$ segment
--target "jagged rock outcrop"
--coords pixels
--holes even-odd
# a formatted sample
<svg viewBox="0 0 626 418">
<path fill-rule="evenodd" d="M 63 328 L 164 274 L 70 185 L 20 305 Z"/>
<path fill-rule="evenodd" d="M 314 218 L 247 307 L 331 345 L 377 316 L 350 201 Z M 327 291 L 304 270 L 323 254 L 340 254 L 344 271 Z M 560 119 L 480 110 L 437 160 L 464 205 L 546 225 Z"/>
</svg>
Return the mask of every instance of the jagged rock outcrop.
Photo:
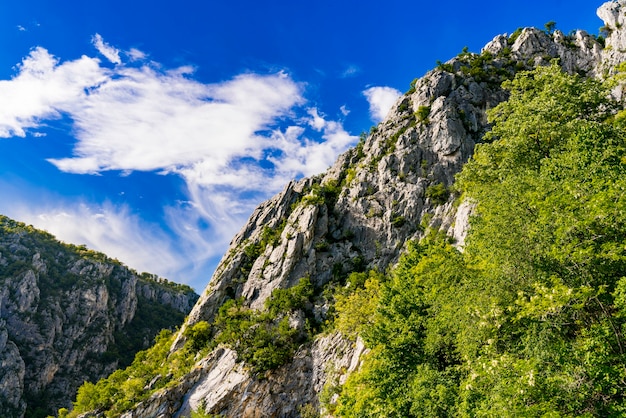
<svg viewBox="0 0 626 418">
<path fill-rule="evenodd" d="M 508 98 L 500 83 L 520 71 L 558 59 L 565 71 L 588 76 L 603 76 L 606 64 L 614 65 L 624 59 L 620 46 L 626 31 L 621 31 L 624 1 L 601 6 L 599 13 L 613 29 L 606 41 L 609 51 L 594 37 L 580 30 L 568 35 L 529 28 L 496 37 L 478 55 L 464 52 L 417 80 L 406 94 L 398 100 L 384 121 L 376 126 L 354 149 L 340 156 L 334 166 L 321 176 L 290 183 L 281 193 L 259 206 L 241 232 L 235 236 L 209 284 L 191 313 L 172 348 L 178 351 L 186 341 L 184 330 L 201 321 L 212 322 L 220 306 L 230 298 L 243 298 L 244 306 L 261 310 L 273 290 L 292 287 L 303 277 L 308 277 L 318 291 L 313 310 L 317 318 L 324 319 L 330 304 L 321 290 L 350 272 L 374 268 L 384 270 L 396 262 L 407 240 L 420 238 L 428 228 L 443 230 L 462 247 L 472 209 L 472 202 L 453 203 L 456 197 L 450 186 L 489 128 L 486 111 Z M 346 375 L 357 368 L 363 346 L 335 334 L 318 336 L 300 348 L 290 362 L 276 370 L 260 375 L 251 373 L 229 348 L 219 347 L 197 363 L 196 368 L 171 389 L 159 391 L 124 417 L 151 417 L 188 416 L 191 410 L 202 409 L 210 413 L 236 417 L 298 417 L 305 411 L 320 411 L 319 394 L 326 383 L 342 383 Z M 268 231 L 278 235 L 268 241 Z"/>
<path fill-rule="evenodd" d="M 69 407 L 79 385 L 86 381 L 93 381 L 106 376 L 120 366 L 128 364 L 138 350 L 149 346 L 160 329 L 174 327 L 180 324 L 198 297 L 189 287 L 178 286 L 145 274 L 140 276 L 119 263 L 93 251 L 60 243 L 50 235 L 4 217 L 0 217 L 0 362 L 0 417 L 16 417 L 52 414 L 60 407 Z"/>
<path fill-rule="evenodd" d="M 0 369 L 2 373 L 0 376 L 0 410 L 9 416 L 16 416 L 22 413 L 25 409 L 26 405 L 22 397 L 24 388 L 25 365 L 17 347 L 13 342 L 9 340 L 4 320 L 0 320 Z"/>
<path fill-rule="evenodd" d="M 626 21 L 626 4 L 622 1 L 610 1 L 598 8 L 598 16 L 605 22 L 604 31 L 607 35 L 605 43 L 605 47 L 602 53 L 603 56 L 602 69 L 609 72 L 623 61 L 626 53 L 626 32 L 622 29 Z"/>
</svg>

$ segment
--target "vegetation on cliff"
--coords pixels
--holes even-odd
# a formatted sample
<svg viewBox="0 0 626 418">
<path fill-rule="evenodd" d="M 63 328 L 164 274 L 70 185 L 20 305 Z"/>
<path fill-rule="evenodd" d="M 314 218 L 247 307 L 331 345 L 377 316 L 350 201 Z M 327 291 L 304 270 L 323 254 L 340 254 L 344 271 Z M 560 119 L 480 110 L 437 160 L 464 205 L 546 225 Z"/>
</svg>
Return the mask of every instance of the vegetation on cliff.
<svg viewBox="0 0 626 418">
<path fill-rule="evenodd" d="M 196 409 L 233 416 L 255 408 L 268 415 L 316 415 L 320 410 L 317 397 L 323 382 L 328 382 L 321 394 L 322 409 L 336 416 L 601 416 L 622 414 L 626 376 L 623 331 L 626 316 L 626 223 L 625 218 L 626 114 L 610 94 L 621 76 L 603 82 L 581 75 L 594 73 L 597 41 L 579 33 L 560 49 L 550 33 L 525 28 L 507 38 L 496 37 L 481 55 L 464 53 L 416 83 L 387 119 L 322 177 L 305 180 L 262 205 L 234 241 L 231 251 L 170 352 L 175 336 L 162 334 L 155 346 L 137 356 L 132 365 L 95 384 L 82 386 L 71 417 L 93 409 L 106 416 L 118 416 L 140 404 L 139 411 L 167 408 L 172 413 L 188 413 Z M 366 349 L 358 368 L 361 343 L 352 344 L 355 357 L 332 370 L 335 357 L 323 357 L 312 349 L 326 331 L 349 345 L 360 337 Z M 451 225 L 454 199 L 462 194 L 463 206 L 474 207 L 469 235 L 459 251 L 449 236 L 465 237 Z M 215 361 L 224 352 L 235 360 L 223 380 L 200 394 L 188 388 L 217 368 Z M 289 367 L 309 354 L 313 364 L 301 362 L 306 379 Z M 397 258 L 401 248 L 407 249 L 393 272 L 382 271 Z M 289 403 L 275 393 L 296 393 L 299 398 Z M 206 394 L 225 390 L 218 401 Z M 499 102 L 490 112 L 488 126 L 483 111 Z M 188 392 L 204 398 L 192 404 Z M 473 159 L 453 178 L 474 151 Z M 562 62 L 548 63 L 557 54 Z"/>
<path fill-rule="evenodd" d="M 116 260 L 82 246 L 64 244 L 50 234 L 0 215 L 0 354 L 7 365 L 21 365 L 21 370 L 17 372 L 18 386 L 6 376 L 0 377 L 0 415 L 9 417 L 13 416 L 44 417 L 63 406 L 70 406 L 76 390 L 85 381 L 93 381 L 108 375 L 117 368 L 129 365 L 137 352 L 147 347 L 161 329 L 172 329 L 181 324 L 198 297 L 189 286 L 179 285 L 146 273 L 140 275 Z M 14 351 L 2 351 L 7 347 L 16 347 Z M 7 399 L 19 400 L 10 403 Z"/>
<path fill-rule="evenodd" d="M 337 402 L 325 405 L 334 415 L 347 417 L 504 416 L 616 416 L 626 413 L 626 342 L 624 335 L 626 316 L 626 127 L 608 93 L 613 84 L 563 73 L 557 64 L 518 74 L 514 80 L 503 84 L 512 96 L 489 113 L 493 128 L 458 178 L 457 187 L 477 205 L 463 253 L 454 248 L 446 237 L 433 232 L 419 243 L 412 243 L 394 272 L 380 282 L 369 282 L 358 310 L 340 304 L 338 323 L 358 329 L 369 350 L 359 371 L 351 375 L 344 387 L 326 388 L 340 394 Z"/>
</svg>

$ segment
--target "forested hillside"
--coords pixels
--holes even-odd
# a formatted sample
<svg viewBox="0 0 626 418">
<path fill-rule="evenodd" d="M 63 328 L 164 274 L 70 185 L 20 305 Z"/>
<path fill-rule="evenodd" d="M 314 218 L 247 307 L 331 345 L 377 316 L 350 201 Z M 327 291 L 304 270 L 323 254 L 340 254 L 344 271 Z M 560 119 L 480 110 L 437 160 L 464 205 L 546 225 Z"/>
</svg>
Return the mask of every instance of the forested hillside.
<svg viewBox="0 0 626 418">
<path fill-rule="evenodd" d="M 510 99 L 489 112 L 493 128 L 458 177 L 456 188 L 477 205 L 463 252 L 453 247 L 448 237 L 433 231 L 419 242 L 413 242 L 392 274 L 368 280 L 363 288 L 338 303 L 340 330 L 361 335 L 369 351 L 360 370 L 349 377 L 346 386 L 326 389 L 339 393 L 338 402 L 327 407 L 338 416 L 354 417 L 497 416 L 622 416 L 626 411 L 626 341 L 624 336 L 626 317 L 626 127 L 620 106 L 608 98 L 612 80 L 604 83 L 564 73 L 556 64 L 521 74 L 503 86 L 512 93 Z"/>
</svg>

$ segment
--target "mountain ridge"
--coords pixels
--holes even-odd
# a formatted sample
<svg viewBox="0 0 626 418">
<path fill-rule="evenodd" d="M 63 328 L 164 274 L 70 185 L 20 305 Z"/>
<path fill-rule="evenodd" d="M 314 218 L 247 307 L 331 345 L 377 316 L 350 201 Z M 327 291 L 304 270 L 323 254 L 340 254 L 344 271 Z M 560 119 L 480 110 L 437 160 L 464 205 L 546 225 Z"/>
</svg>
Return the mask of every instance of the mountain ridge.
<svg viewBox="0 0 626 418">
<path fill-rule="evenodd" d="M 333 292 L 350 285 L 356 274 L 385 270 L 396 263 L 407 242 L 421 238 L 427 230 L 438 230 L 454 238 L 462 247 L 472 209 L 472 202 L 458 202 L 453 185 L 458 174 L 490 127 L 485 112 L 509 98 L 501 84 L 519 72 L 547 65 L 557 58 L 563 71 L 594 77 L 608 75 L 624 58 L 624 2 L 608 2 L 598 10 L 610 30 L 604 41 L 579 30 L 567 36 L 559 31 L 525 28 L 508 35 L 497 35 L 478 55 L 465 51 L 413 82 L 408 92 L 397 101 L 384 121 L 373 128 L 354 149 L 342 154 L 324 175 L 289 183 L 281 193 L 261 204 L 234 239 L 209 284 L 170 347 L 170 355 L 183 352 L 200 339 L 221 338 L 234 320 L 235 325 L 252 324 L 248 329 L 271 328 L 286 320 L 291 329 L 307 334 L 306 342 L 298 345 L 283 364 L 259 371 L 242 360 L 240 342 L 251 336 L 242 331 L 235 342 L 228 340 L 206 352 L 198 349 L 195 368 L 121 414 L 124 418 L 186 416 L 194 411 L 231 416 L 315 416 L 325 412 L 320 396 L 332 403 L 337 395 L 323 391 L 329 382 L 344 383 L 349 375 L 359 368 L 364 346 L 360 339 L 354 341 L 331 330 L 324 331 L 323 322 L 332 320 Z M 299 308 L 288 305 L 275 316 L 259 320 L 257 312 L 270 311 L 280 298 L 293 296 L 285 292 L 300 285 L 306 277 L 313 288 Z M 101 411 L 84 416 L 103 416 Z M 613 94 L 621 94 L 618 86 Z M 243 322 L 237 315 L 246 316 Z"/>
<path fill-rule="evenodd" d="M 0 379 L 0 411 L 3 416 L 46 416 L 61 407 L 68 407 L 77 388 L 85 381 L 96 380 L 109 374 L 117 368 L 129 364 L 137 351 L 149 346 L 160 329 L 179 325 L 198 297 L 189 286 L 175 284 L 148 274 L 138 274 L 116 261 L 85 247 L 60 243 L 51 235 L 0 215 L 0 350 L 4 372 Z"/>
</svg>

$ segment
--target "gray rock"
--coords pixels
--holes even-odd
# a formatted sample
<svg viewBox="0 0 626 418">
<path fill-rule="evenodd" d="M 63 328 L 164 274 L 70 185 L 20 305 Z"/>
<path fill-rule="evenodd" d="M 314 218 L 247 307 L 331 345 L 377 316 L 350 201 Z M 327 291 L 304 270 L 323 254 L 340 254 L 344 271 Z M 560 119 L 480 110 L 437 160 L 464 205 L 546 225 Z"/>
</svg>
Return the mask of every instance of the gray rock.
<svg viewBox="0 0 626 418">
<path fill-rule="evenodd" d="M 5 321 L 0 320 L 0 410 L 5 417 L 16 417 L 24 415 L 26 404 L 23 399 L 25 368 L 25 363 L 21 357 L 17 345 L 8 339 L 8 333 L 5 327 Z"/>
<path fill-rule="evenodd" d="M 61 407 L 70 407 L 79 385 L 86 381 L 94 381 L 108 375 L 120 365 L 118 356 L 113 353 L 131 346 L 119 346 L 117 339 L 127 332 L 139 309 L 145 314 L 149 314 L 152 303 L 166 305 L 182 319 L 198 298 L 194 293 L 164 286 L 154 281 L 146 280 L 118 263 L 92 252 L 83 255 L 74 247 L 68 247 L 54 240 L 51 236 L 0 216 L 0 251 L 3 261 L 0 265 L 0 400 L 0 417 L 20 417 L 35 407 L 45 408 L 51 414 Z M 158 331 L 149 326 L 135 331 L 145 334 L 143 347 L 132 349 L 147 348 Z M 154 289 L 154 293 L 142 296 L 146 301 L 139 307 L 137 292 L 137 287 Z M 36 405 L 26 405 L 27 399 L 43 399 Z M 133 353 L 121 353 L 132 357 Z"/>
<path fill-rule="evenodd" d="M 498 35 L 482 49 L 492 57 L 490 74 L 467 71 L 472 55 L 456 57 L 416 81 L 414 92 L 398 100 L 386 117 L 357 149 L 344 153 L 328 171 L 320 176 L 289 183 L 283 191 L 258 207 L 248 222 L 235 237 L 207 287 L 179 333 L 172 350 L 183 347 L 185 329 L 201 320 L 212 321 L 219 307 L 229 298 L 243 296 L 245 305 L 259 310 L 275 288 L 290 288 L 306 275 L 320 290 L 338 274 L 365 268 L 377 268 L 383 271 L 396 263 L 407 241 L 423 237 L 425 227 L 439 229 L 450 235 L 462 250 L 474 204 L 470 201 L 454 206 L 455 195 L 440 199 L 428 197 L 429 187 L 439 184 L 449 187 L 489 128 L 485 112 L 507 98 L 507 93 L 499 87 L 504 76 L 558 59 L 565 71 L 593 76 L 602 75 L 624 59 L 622 51 L 626 48 L 626 32 L 623 28 L 625 0 L 602 5 L 598 13 L 613 30 L 606 41 L 606 49 L 593 37 L 581 30 L 566 36 L 558 30 L 551 34 L 534 28 L 525 28 L 511 45 L 508 35 Z M 184 416 L 199 407 L 209 413 L 236 417 L 299 417 L 299 408 L 306 404 L 320 411 L 319 394 L 324 386 L 344 383 L 347 376 L 359 367 L 359 359 L 365 349 L 361 341 L 353 342 L 338 334 L 318 335 L 313 341 L 301 346 L 291 362 L 262 377 L 250 375 L 231 350 L 218 348 L 197 363 L 196 367 L 174 388 L 157 393 L 125 416 L 130 417 Z M 311 190 L 314 184 L 324 185 L 341 184 L 338 194 L 321 203 L 307 204 L 307 200 L 314 201 Z M 276 228 L 285 223 L 278 241 L 268 244 L 250 259 L 250 245 L 259 245 L 265 228 Z M 318 297 L 313 308 L 316 317 L 323 320 L 330 304 L 322 297 Z"/>
<path fill-rule="evenodd" d="M 612 73 L 614 68 L 626 59 L 626 31 L 623 29 L 626 22 L 626 3 L 624 0 L 607 2 L 598 8 L 597 13 L 600 18 L 604 21 L 605 25 L 604 27 L 608 33 L 605 42 L 605 47 L 602 53 L 602 64 L 601 69 L 606 73 Z"/>
</svg>

